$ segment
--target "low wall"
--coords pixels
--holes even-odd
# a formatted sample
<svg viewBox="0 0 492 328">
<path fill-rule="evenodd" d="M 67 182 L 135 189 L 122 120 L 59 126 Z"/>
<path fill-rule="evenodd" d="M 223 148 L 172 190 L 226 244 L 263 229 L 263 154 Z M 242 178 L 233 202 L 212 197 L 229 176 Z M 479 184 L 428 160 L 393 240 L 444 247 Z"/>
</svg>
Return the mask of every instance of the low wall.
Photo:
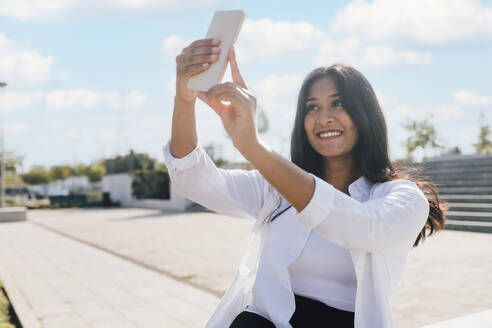
<svg viewBox="0 0 492 328">
<path fill-rule="evenodd" d="M 172 184 L 170 186 L 170 200 L 150 199 L 138 199 L 132 196 L 132 189 L 131 185 L 133 180 L 133 176 L 125 173 L 114 174 L 103 176 L 102 185 L 103 192 L 109 192 L 112 201 L 119 201 L 123 207 L 134 207 L 158 209 L 166 210 L 183 211 L 192 203 L 191 201 L 174 192 Z"/>
</svg>

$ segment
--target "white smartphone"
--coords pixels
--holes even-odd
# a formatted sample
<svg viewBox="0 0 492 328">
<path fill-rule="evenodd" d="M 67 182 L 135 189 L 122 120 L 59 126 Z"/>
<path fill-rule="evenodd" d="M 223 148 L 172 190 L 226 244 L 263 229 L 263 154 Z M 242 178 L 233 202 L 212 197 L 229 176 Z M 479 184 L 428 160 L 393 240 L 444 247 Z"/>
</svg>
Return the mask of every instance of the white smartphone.
<svg viewBox="0 0 492 328">
<path fill-rule="evenodd" d="M 187 84 L 188 90 L 203 91 L 205 92 L 215 85 L 221 82 L 225 73 L 227 62 L 228 52 L 230 48 L 236 41 L 245 16 L 244 12 L 241 10 L 234 10 L 230 11 L 215 11 L 214 15 L 205 38 L 212 38 L 222 40 L 219 46 L 220 52 L 218 60 L 211 65 L 208 69 L 190 78 Z"/>
</svg>

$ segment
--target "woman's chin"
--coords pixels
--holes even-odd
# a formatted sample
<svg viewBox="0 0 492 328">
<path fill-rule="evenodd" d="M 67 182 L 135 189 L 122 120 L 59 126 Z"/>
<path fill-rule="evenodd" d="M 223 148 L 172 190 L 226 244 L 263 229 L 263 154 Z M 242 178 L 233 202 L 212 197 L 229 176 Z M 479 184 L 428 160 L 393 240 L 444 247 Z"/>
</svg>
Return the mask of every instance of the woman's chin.
<svg viewBox="0 0 492 328">
<path fill-rule="evenodd" d="M 323 157 L 328 159 L 331 158 L 336 158 L 341 156 L 346 155 L 346 152 L 338 150 L 327 150 L 325 149 L 317 152 Z"/>
</svg>

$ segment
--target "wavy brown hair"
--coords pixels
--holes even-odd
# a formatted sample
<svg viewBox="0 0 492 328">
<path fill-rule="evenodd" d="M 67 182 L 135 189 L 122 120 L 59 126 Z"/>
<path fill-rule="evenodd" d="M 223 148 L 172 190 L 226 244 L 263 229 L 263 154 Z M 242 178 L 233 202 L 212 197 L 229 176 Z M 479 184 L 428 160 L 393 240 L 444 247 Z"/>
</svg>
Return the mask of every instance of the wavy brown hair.
<svg viewBox="0 0 492 328">
<path fill-rule="evenodd" d="M 294 127 L 291 138 L 291 162 L 323 179 L 323 169 L 322 156 L 313 149 L 308 140 L 304 126 L 304 120 L 307 110 L 305 105 L 310 88 L 315 81 L 321 78 L 331 77 L 335 80 L 346 110 L 357 128 L 359 139 L 353 150 L 359 170 L 373 183 L 381 183 L 398 179 L 408 179 L 414 181 L 427 197 L 430 207 L 429 216 L 425 225 L 414 242 L 414 248 L 422 240 L 445 227 L 447 206 L 439 197 L 436 186 L 431 182 L 429 178 L 422 175 L 422 170 L 406 162 L 390 162 L 388 148 L 387 126 L 380 106 L 372 87 L 364 76 L 351 66 L 336 64 L 329 67 L 321 67 L 314 70 L 305 78 L 299 93 Z M 272 218 L 272 220 L 282 213 L 285 209 Z"/>
</svg>

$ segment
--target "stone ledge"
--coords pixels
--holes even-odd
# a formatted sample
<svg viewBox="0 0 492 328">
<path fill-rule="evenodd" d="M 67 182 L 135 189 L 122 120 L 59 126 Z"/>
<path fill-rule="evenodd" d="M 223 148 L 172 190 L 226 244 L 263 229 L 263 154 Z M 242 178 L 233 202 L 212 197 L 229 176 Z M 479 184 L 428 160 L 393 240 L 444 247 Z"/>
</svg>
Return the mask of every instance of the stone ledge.
<svg viewBox="0 0 492 328">
<path fill-rule="evenodd" d="M 0 222 L 26 221 L 27 217 L 27 208 L 25 207 L 2 207 L 4 208 L 0 208 Z"/>
</svg>

